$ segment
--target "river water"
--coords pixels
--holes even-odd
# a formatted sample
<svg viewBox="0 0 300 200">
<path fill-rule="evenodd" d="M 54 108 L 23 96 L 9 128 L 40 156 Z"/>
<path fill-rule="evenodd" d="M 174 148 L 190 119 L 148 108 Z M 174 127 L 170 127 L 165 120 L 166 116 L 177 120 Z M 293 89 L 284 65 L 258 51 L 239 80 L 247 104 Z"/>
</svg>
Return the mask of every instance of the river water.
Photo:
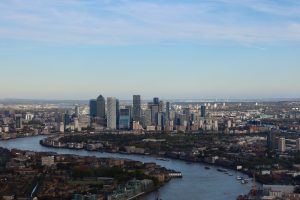
<svg viewBox="0 0 300 200">
<path fill-rule="evenodd" d="M 20 138 L 12 140 L 0 141 L 0 146 L 8 149 L 17 148 L 23 150 L 55 152 L 59 154 L 74 154 L 84 156 L 111 157 L 129 159 L 145 162 L 154 162 L 162 166 L 182 172 L 184 178 L 180 179 L 173 179 L 162 187 L 159 191 L 159 198 L 163 200 L 232 200 L 236 199 L 238 195 L 248 193 L 251 188 L 251 181 L 247 184 L 242 184 L 236 180 L 236 176 L 243 176 L 243 174 L 236 173 L 235 171 L 228 171 L 235 175 L 230 176 L 221 172 L 217 171 L 217 167 L 212 167 L 208 170 L 204 169 L 205 165 L 196 163 L 190 164 L 182 161 L 174 160 L 166 161 L 158 160 L 153 157 L 134 155 L 120 154 L 96 152 L 92 152 L 83 150 L 59 149 L 45 147 L 39 144 L 39 140 L 43 139 L 46 136 L 37 136 L 35 137 Z M 152 193 L 142 198 L 142 200 L 154 200 L 156 194 Z"/>
</svg>

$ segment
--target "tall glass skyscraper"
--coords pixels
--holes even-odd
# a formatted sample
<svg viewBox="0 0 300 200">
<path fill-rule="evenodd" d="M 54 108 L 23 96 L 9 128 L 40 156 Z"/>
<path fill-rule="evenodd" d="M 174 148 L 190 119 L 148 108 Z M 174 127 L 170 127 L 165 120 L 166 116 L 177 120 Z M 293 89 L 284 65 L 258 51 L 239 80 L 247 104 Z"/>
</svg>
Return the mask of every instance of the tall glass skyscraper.
<svg viewBox="0 0 300 200">
<path fill-rule="evenodd" d="M 130 129 L 130 112 L 128 108 L 124 108 L 126 109 L 120 109 L 120 114 L 119 125 L 119 129 Z"/>
<path fill-rule="evenodd" d="M 97 123 L 104 127 L 106 126 L 106 117 L 105 104 L 105 100 L 103 96 L 102 95 L 98 95 L 100 96 L 97 99 L 97 116 L 96 114 L 97 119 Z"/>
<path fill-rule="evenodd" d="M 158 119 L 159 105 L 151 105 L 151 120 L 152 124 L 157 125 Z"/>
<path fill-rule="evenodd" d="M 78 117 L 79 117 L 80 113 L 80 108 L 77 104 L 75 107 L 75 116 Z"/>
<path fill-rule="evenodd" d="M 170 119 L 170 102 L 166 102 L 166 120 L 169 121 Z"/>
<path fill-rule="evenodd" d="M 107 128 L 112 129 L 116 129 L 117 118 L 116 113 L 117 101 L 115 97 L 108 97 L 107 100 Z"/>
<path fill-rule="evenodd" d="M 71 122 L 71 117 L 68 113 L 67 111 L 64 115 L 64 129 L 65 131 L 70 124 Z"/>
<path fill-rule="evenodd" d="M 158 97 L 154 97 L 153 100 L 153 104 L 158 105 L 159 105 L 159 98 Z"/>
<path fill-rule="evenodd" d="M 100 96 L 97 98 L 97 117 L 102 118 L 100 119 L 105 119 L 105 100 L 103 96 L 102 95 L 98 95 Z"/>
<path fill-rule="evenodd" d="M 139 95 L 133 95 L 133 114 L 132 112 L 133 121 L 139 121 L 140 123 L 141 119 L 141 96 Z"/>
<path fill-rule="evenodd" d="M 95 99 L 91 99 L 89 103 L 90 113 L 90 117 L 96 117 L 97 115 L 97 100 Z"/>
<path fill-rule="evenodd" d="M 20 116 L 16 116 L 15 121 L 15 125 L 17 129 L 21 129 L 22 127 L 22 117 Z"/>
<path fill-rule="evenodd" d="M 205 118 L 206 116 L 206 106 L 202 105 L 204 106 L 201 106 L 201 117 Z"/>
</svg>

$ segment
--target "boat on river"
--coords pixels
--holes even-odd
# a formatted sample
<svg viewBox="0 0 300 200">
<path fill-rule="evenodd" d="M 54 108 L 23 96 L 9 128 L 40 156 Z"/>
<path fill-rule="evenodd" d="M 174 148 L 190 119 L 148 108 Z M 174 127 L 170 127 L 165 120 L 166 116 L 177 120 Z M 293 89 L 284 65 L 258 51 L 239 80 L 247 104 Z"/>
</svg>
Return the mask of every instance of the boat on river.
<svg viewBox="0 0 300 200">
<path fill-rule="evenodd" d="M 228 171 L 223 169 L 218 168 L 217 171 L 225 173 L 228 173 Z"/>
<path fill-rule="evenodd" d="M 241 182 L 241 184 L 247 184 L 248 182 L 248 180 L 244 179 L 242 179 Z"/>
<path fill-rule="evenodd" d="M 159 160 L 169 162 L 171 160 L 164 158 L 156 158 L 156 160 Z"/>
</svg>

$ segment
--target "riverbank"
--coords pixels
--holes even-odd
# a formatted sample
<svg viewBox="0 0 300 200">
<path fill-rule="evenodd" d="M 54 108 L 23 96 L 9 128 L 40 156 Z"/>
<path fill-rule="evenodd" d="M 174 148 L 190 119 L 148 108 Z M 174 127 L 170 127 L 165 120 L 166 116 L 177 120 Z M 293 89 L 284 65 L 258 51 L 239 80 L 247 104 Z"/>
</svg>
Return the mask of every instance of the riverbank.
<svg viewBox="0 0 300 200">
<path fill-rule="evenodd" d="M 180 161 L 185 162 L 188 164 L 191 163 L 200 164 L 217 167 L 221 167 L 227 170 L 231 170 L 237 172 L 239 172 L 251 178 L 254 176 L 251 172 L 238 170 L 232 166 L 221 164 L 223 163 L 217 163 L 219 162 L 213 163 L 206 162 L 203 160 L 195 160 L 189 159 L 182 157 L 175 157 L 168 155 L 170 154 L 163 155 L 148 153 L 140 154 L 142 153 L 130 153 L 123 151 L 111 151 L 103 149 L 99 150 L 95 149 L 89 149 L 88 150 L 87 145 L 74 145 L 72 149 L 66 145 L 62 144 L 58 144 L 57 142 L 59 139 L 55 137 L 53 138 L 43 138 L 45 139 L 39 141 L 41 145 L 46 147 L 49 148 L 68 149 L 73 150 L 83 150 L 91 152 L 110 153 L 125 155 L 147 156 L 154 158 L 158 161 L 168 162 L 170 158 L 171 159 Z M 264 183 L 258 179 L 257 182 L 260 183 Z M 181 174 L 176 177 L 182 177 L 182 174 Z M 62 136 L 57 136 L 60 137 Z"/>
<path fill-rule="evenodd" d="M 237 171 L 233 168 L 225 165 L 226 166 L 219 164 L 215 164 L 186 159 L 181 158 L 181 159 L 176 158 L 168 156 L 163 156 L 156 154 L 145 154 L 129 153 L 121 151 L 117 151 L 111 152 L 107 151 L 89 150 L 85 148 L 87 146 L 83 146 L 83 148 L 71 148 L 65 147 L 67 146 L 62 147 L 47 145 L 50 142 L 44 142 L 50 139 L 48 138 L 44 138 L 46 139 L 40 140 L 40 144 L 46 147 L 54 148 L 58 148 L 76 150 L 83 150 L 93 152 L 99 152 L 103 153 L 104 152 L 109 153 L 130 155 L 145 156 L 149 156 L 154 158 L 157 160 L 165 162 L 169 162 L 169 159 L 173 159 L 184 162 L 188 164 L 194 163 L 195 164 L 199 163 L 205 165 L 205 169 L 208 170 L 207 166 L 214 167 L 221 167 L 226 169 L 226 170 L 222 169 L 218 168 L 217 170 L 218 172 L 226 174 L 230 176 L 233 176 L 233 174 L 228 172 L 227 170 L 230 170 Z M 250 179 L 251 177 L 252 179 L 252 175 L 250 172 L 238 171 L 243 174 L 245 175 L 241 176 L 236 176 L 235 178 L 242 184 L 248 184 Z M 257 181 L 256 180 L 255 185 L 257 184 L 258 185 L 262 183 L 261 181 Z M 176 177 L 182 177 L 182 176 L 181 172 L 180 175 L 176 175 Z M 141 194 L 142 197 L 146 194 Z M 152 192 L 156 190 L 154 190 L 149 192 L 148 193 Z M 250 177 L 248 178 L 244 177 L 246 176 Z M 251 193 L 251 190 L 249 190 L 249 193 Z M 250 182 L 252 185 L 252 180 Z M 241 195 L 239 196 L 243 196 L 245 195 Z M 156 189 L 159 190 L 159 188 Z"/>
<path fill-rule="evenodd" d="M 52 151 L 64 155 L 66 154 L 84 156 L 92 156 L 104 158 L 119 158 L 140 161 L 144 163 L 154 162 L 166 168 L 173 169 L 181 172 L 185 176 L 181 179 L 174 179 L 159 189 L 159 197 L 164 200 L 171 199 L 207 199 L 214 200 L 229 199 L 234 199 L 241 194 L 247 194 L 251 188 L 251 184 L 242 184 L 233 177 L 226 174 L 217 172 L 217 168 L 212 165 L 210 170 L 205 170 L 203 164 L 199 163 L 189 163 L 173 159 L 169 159 L 169 161 L 160 160 L 155 157 L 139 155 L 120 154 L 91 151 L 56 148 L 50 148 L 40 145 L 39 146 L 39 141 L 45 138 L 47 136 L 40 136 L 36 137 L 21 138 L 14 140 L 4 141 L 0 141 L 0 146 L 5 148 L 12 149 L 16 148 L 26 150 L 42 152 L 47 152 Z M 158 192 L 152 192 L 140 198 L 142 200 L 154 200 Z M 238 176 L 244 176 L 239 172 L 233 172 Z"/>
<path fill-rule="evenodd" d="M 35 137 L 41 136 L 45 136 L 49 137 L 57 134 L 54 133 L 52 134 L 30 134 L 32 133 L 25 134 L 9 133 L 5 134 L 4 132 L 4 134 L 2 133 L 0 138 L 0 142 L 2 140 L 12 140 L 20 138 Z"/>
<path fill-rule="evenodd" d="M 241 172 L 250 177 L 255 174 L 258 182 L 266 184 L 289 184 L 292 180 L 286 180 L 282 182 L 273 179 L 271 174 L 267 175 L 263 174 L 268 168 L 264 166 L 270 166 L 269 170 L 273 167 L 267 163 L 276 163 L 278 159 L 266 158 L 265 138 L 260 136 L 236 136 L 205 134 L 198 135 L 184 134 L 158 134 L 133 135 L 123 134 L 69 134 L 61 135 L 43 141 L 43 145 L 50 147 L 54 147 L 72 149 L 83 149 L 90 151 L 127 154 L 132 155 L 138 155 L 151 156 L 155 158 L 172 159 L 180 160 L 189 163 L 198 163 L 207 164 Z M 261 148 L 252 148 L 253 143 Z M 281 164 L 285 164 L 283 159 Z M 243 145 L 248 143 L 252 145 Z M 286 165 L 281 167 L 285 169 Z"/>
<path fill-rule="evenodd" d="M 0 173 L 0 177 L 5 177 L 5 179 L 1 179 L 0 186 L 0 199 L 2 194 L 14 195 L 18 197 L 26 199 L 36 197 L 43 199 L 70 199 L 73 195 L 82 196 L 88 193 L 98 198 L 103 199 L 120 200 L 135 199 L 157 190 L 163 186 L 173 178 L 169 175 L 172 171 L 153 163 L 143 163 L 139 161 L 119 159 L 115 158 L 100 158 L 89 156 L 65 155 L 61 155 L 51 152 L 36 152 L 24 150 L 12 149 L 11 150 L 0 148 L 1 154 L 0 158 L 1 162 L 0 165 L 2 169 Z M 16 183 L 19 190 L 15 191 Z"/>
</svg>

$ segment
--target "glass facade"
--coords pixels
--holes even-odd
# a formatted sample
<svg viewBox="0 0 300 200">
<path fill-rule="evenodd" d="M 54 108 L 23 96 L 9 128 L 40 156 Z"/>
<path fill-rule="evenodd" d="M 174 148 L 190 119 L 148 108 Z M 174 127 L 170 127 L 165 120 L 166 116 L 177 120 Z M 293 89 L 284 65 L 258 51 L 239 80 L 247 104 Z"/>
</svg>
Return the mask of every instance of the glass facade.
<svg viewBox="0 0 300 200">
<path fill-rule="evenodd" d="M 123 109 L 120 109 L 119 116 L 119 129 L 130 129 L 130 110 L 127 108 Z"/>
</svg>

